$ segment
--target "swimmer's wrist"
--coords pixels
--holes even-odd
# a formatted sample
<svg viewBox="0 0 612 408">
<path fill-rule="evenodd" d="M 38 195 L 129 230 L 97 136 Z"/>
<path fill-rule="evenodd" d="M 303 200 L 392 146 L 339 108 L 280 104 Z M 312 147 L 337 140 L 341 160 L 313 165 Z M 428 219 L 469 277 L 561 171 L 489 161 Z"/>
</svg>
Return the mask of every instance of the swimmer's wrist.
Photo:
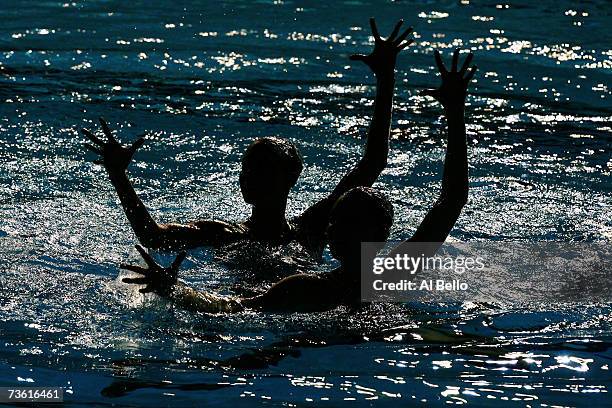
<svg viewBox="0 0 612 408">
<path fill-rule="evenodd" d="M 463 103 L 453 103 L 455 104 L 451 104 L 444 106 L 445 115 L 450 118 L 452 118 L 463 117 L 465 113 L 465 104 Z"/>
<path fill-rule="evenodd" d="M 127 169 L 119 169 L 111 167 L 109 167 L 105 165 L 105 168 L 109 177 L 112 181 L 118 180 L 127 175 Z"/>
<path fill-rule="evenodd" d="M 173 295 L 177 290 L 176 284 L 174 284 L 169 287 L 163 288 L 155 292 L 161 297 L 168 298 L 170 298 L 171 299 Z"/>
<path fill-rule="evenodd" d="M 382 70 L 378 72 L 374 71 L 377 81 L 380 84 L 394 84 L 395 80 L 395 64 L 390 68 L 389 68 Z"/>
</svg>

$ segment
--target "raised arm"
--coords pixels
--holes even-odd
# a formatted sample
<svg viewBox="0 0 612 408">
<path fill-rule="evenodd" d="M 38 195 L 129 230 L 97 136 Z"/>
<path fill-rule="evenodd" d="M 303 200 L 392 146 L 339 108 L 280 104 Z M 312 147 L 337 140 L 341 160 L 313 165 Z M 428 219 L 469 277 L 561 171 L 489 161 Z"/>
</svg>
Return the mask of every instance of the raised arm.
<svg viewBox="0 0 612 408">
<path fill-rule="evenodd" d="M 387 162 L 394 93 L 396 59 L 399 52 L 411 44 L 413 40 L 405 40 L 412 31 L 411 27 L 399 35 L 403 20 L 399 20 L 390 36 L 386 39 L 382 39 L 379 34 L 374 19 L 369 19 L 375 43 L 373 52 L 368 55 L 351 55 L 351 60 L 364 62 L 372 71 L 376 78 L 376 94 L 374 104 L 374 111 L 367 135 L 367 140 L 363 156 L 355 165 L 341 180 L 329 196 L 315 204 L 305 211 L 300 218 L 300 224 L 315 241 L 320 239 L 327 225 L 330 210 L 336 200 L 344 193 L 355 187 L 372 185 L 386 166 Z"/>
<path fill-rule="evenodd" d="M 429 242 L 442 244 L 445 240 L 453 227 L 467 201 L 468 195 L 468 168 L 465 121 L 464 117 L 465 109 L 465 101 L 468 85 L 477 70 L 475 66 L 469 67 L 474 55 L 469 52 L 460 70 L 458 67 L 459 49 L 453 55 L 451 71 L 446 70 L 438 51 L 435 52 L 435 60 L 441 76 L 442 82 L 439 88 L 434 90 L 424 90 L 423 94 L 431 96 L 442 104 L 447 121 L 448 132 L 447 141 L 447 149 L 445 158 L 441 193 L 434 205 L 427 214 L 412 237 L 407 241 L 412 242 Z"/>
<path fill-rule="evenodd" d="M 405 30 L 402 34 L 398 36 L 404 20 L 399 20 L 390 36 L 386 39 L 382 39 L 379 34 L 373 17 L 370 22 L 375 43 L 373 52 L 368 55 L 353 55 L 349 58 L 354 61 L 363 61 L 372 71 L 376 78 L 376 94 L 374 104 L 374 110 L 370 126 L 367 135 L 367 140 L 363 157 L 355 165 L 340 181 L 331 195 L 337 198 L 352 188 L 360 186 L 371 186 L 386 166 L 387 162 L 392 114 L 395 78 L 395 68 L 397 56 L 402 50 L 412 44 L 413 40 L 404 41 L 412 31 L 412 27 Z"/>
<path fill-rule="evenodd" d="M 118 195 L 125 213 L 136 235 L 141 243 L 150 248 L 169 250 L 178 250 L 221 243 L 233 233 L 234 226 L 225 222 L 213 220 L 184 225 L 178 224 L 159 224 L 154 220 L 141 200 L 136 193 L 127 175 L 127 169 L 136 150 L 144 144 L 144 138 L 140 138 L 128 147 L 122 146 L 113 135 L 106 122 L 100 119 L 103 132 L 107 140 L 103 141 L 87 129 L 82 129 L 83 134 L 92 142 L 85 147 L 101 156 L 95 162 L 104 166 Z"/>
</svg>

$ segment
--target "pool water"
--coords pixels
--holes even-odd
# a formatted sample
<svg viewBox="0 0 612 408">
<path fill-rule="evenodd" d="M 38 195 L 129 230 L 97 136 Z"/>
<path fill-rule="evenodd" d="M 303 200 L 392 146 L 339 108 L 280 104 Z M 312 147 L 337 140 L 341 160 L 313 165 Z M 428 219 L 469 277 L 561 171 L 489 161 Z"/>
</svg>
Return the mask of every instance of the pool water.
<svg viewBox="0 0 612 408">
<path fill-rule="evenodd" d="M 210 216 L 239 222 L 250 210 L 241 198 L 237 180 L 241 154 L 254 137 L 276 135 L 295 141 L 305 158 L 305 171 L 290 197 L 289 214 L 294 216 L 328 192 L 360 155 L 372 108 L 374 80 L 365 67 L 348 61 L 349 54 L 370 50 L 368 17 L 375 16 L 384 35 L 401 16 L 415 27 L 416 43 L 399 57 L 389 165 L 375 186 L 388 192 L 397 212 L 392 239 L 408 238 L 438 194 L 444 148 L 441 109 L 431 100 L 417 95 L 420 89 L 437 85 L 432 50 L 472 49 L 479 69 L 467 102 L 471 197 L 449 239 L 456 240 L 608 242 L 612 240 L 611 76 L 612 58 L 610 26 L 612 7 L 609 1 L 366 1 L 308 2 L 279 0 L 215 2 L 139 1 L 38 2 L 5 0 L 1 3 L 0 61 L 0 386 L 61 386 L 70 405 L 163 406 L 303 406 L 425 405 L 520 406 L 610 406 L 612 321 L 611 304 L 500 305 L 493 303 L 434 304 L 376 304 L 355 312 L 343 308 L 320 314 L 239 314 L 231 316 L 191 315 L 152 297 L 146 297 L 119 281 L 118 263 L 137 260 L 134 237 L 103 169 L 92 163 L 78 128 L 95 126 L 102 115 L 126 142 L 144 134 L 147 140 L 129 170 L 137 190 L 158 221 L 186 221 Z M 205 249 L 191 252 L 182 270 L 182 279 L 201 289 L 233 293 L 249 265 L 223 266 Z"/>
</svg>

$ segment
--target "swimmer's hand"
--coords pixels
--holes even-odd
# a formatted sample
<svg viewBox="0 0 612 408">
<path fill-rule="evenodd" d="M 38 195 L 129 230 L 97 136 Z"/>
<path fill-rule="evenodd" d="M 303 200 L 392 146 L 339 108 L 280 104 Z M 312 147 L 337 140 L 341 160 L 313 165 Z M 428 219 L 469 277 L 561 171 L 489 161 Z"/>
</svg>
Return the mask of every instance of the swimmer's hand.
<svg viewBox="0 0 612 408">
<path fill-rule="evenodd" d="M 99 155 L 100 159 L 93 161 L 97 164 L 103 164 L 109 173 L 122 172 L 126 170 L 131 161 L 133 156 L 137 149 L 143 145 L 145 140 L 142 136 L 134 142 L 131 146 L 127 147 L 123 146 L 116 140 L 106 122 L 103 118 L 100 118 L 100 123 L 107 140 L 106 143 L 86 129 L 82 129 L 82 133 L 94 144 L 86 144 L 85 147 L 90 150 Z"/>
<path fill-rule="evenodd" d="M 387 39 L 381 39 L 374 19 L 370 17 L 370 25 L 375 42 L 374 49 L 371 54 L 367 55 L 360 54 L 351 56 L 350 59 L 356 61 L 362 61 L 368 65 L 373 72 L 379 79 L 382 77 L 393 77 L 397 56 L 399 52 L 414 42 L 412 39 L 404 41 L 408 35 L 412 32 L 413 28 L 409 27 L 402 34 L 398 36 L 403 20 L 400 20 L 396 25 L 393 31 Z"/>
<path fill-rule="evenodd" d="M 141 245 L 135 245 L 136 248 L 146 263 L 148 268 L 138 266 L 122 264 L 119 268 L 143 275 L 143 277 L 135 278 L 124 278 L 122 281 L 129 284 L 136 284 L 140 285 L 145 284 L 146 286 L 138 291 L 141 293 L 146 293 L 153 292 L 161 296 L 167 297 L 172 293 L 174 285 L 177 283 L 178 271 L 182 262 L 186 256 L 186 251 L 180 252 L 170 267 L 165 268 L 156 263 L 155 261 L 146 251 Z"/>
<path fill-rule="evenodd" d="M 459 108 L 463 108 L 466 97 L 468 84 L 473 77 L 477 69 L 476 66 L 469 67 L 474 55 L 470 52 L 465 59 L 460 70 L 458 68 L 459 49 L 455 49 L 453 56 L 451 69 L 449 72 L 444 64 L 438 51 L 435 51 L 435 58 L 437 66 L 441 76 L 442 82 L 439 88 L 423 90 L 420 95 L 432 96 L 443 105 L 445 109 Z"/>
</svg>

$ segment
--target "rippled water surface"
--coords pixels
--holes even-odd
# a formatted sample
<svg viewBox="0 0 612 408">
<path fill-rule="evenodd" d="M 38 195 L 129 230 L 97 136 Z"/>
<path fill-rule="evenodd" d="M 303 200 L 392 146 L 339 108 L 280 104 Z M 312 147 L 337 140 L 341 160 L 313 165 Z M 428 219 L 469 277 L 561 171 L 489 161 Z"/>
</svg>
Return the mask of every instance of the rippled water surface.
<svg viewBox="0 0 612 408">
<path fill-rule="evenodd" d="M 194 316 L 138 294 L 118 281 L 118 263 L 137 259 L 132 249 L 135 239 L 104 173 L 85 149 L 77 128 L 94 125 L 98 116 L 104 115 L 125 141 L 144 134 L 147 139 L 130 170 L 138 191 L 158 220 L 188 220 L 211 216 L 238 221 L 250 210 L 242 201 L 236 179 L 241 152 L 255 136 L 278 135 L 293 140 L 303 153 L 306 169 L 290 198 L 289 214 L 296 214 L 330 190 L 360 154 L 373 100 L 373 79 L 364 67 L 350 63 L 347 56 L 371 48 L 367 18 L 373 14 L 384 34 L 400 16 L 415 26 L 417 43 L 399 58 L 390 164 L 376 185 L 391 194 L 397 216 L 392 238 L 400 239 L 412 233 L 438 193 L 443 149 L 440 108 L 417 92 L 436 83 L 432 49 L 470 48 L 480 69 L 469 100 L 470 200 L 451 235 L 455 240 L 612 241 L 611 154 L 612 135 L 610 2 L 603 0 L 361 2 L 239 1 L 226 2 L 134 1 L 41 2 L 2 0 L 0 13 L 0 385 L 66 386 L 71 403 L 226 406 L 259 403 L 276 406 L 329 405 L 465 404 L 476 406 L 576 406 L 609 404 L 612 321 L 610 304 L 547 305 L 514 307 L 486 304 L 438 305 L 377 305 L 355 312 L 342 309 L 315 315 L 242 314 L 230 317 Z M 210 262 L 213 254 L 204 250 L 191 253 L 182 276 L 200 288 L 229 293 L 242 273 Z"/>
</svg>

